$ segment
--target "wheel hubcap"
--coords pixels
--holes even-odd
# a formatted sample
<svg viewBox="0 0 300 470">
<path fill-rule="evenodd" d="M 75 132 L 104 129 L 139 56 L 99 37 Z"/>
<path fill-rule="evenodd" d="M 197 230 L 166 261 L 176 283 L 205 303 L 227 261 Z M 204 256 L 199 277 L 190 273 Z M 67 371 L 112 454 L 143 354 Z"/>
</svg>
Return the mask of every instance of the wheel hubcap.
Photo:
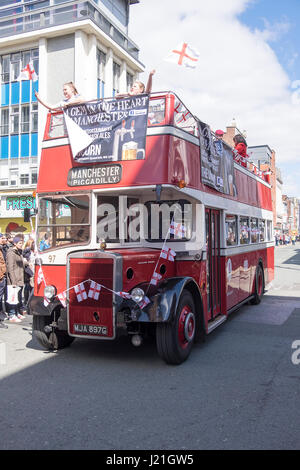
<svg viewBox="0 0 300 470">
<path fill-rule="evenodd" d="M 191 343 L 194 337 L 195 331 L 195 317 L 189 306 L 185 306 L 182 310 L 179 318 L 178 333 L 178 337 L 180 346 L 184 349 Z"/>
</svg>

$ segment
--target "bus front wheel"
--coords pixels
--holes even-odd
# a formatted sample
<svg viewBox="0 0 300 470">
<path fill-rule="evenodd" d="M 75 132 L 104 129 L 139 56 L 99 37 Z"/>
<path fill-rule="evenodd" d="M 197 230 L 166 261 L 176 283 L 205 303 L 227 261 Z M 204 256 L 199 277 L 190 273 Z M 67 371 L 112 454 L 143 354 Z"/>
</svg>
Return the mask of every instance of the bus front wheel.
<svg viewBox="0 0 300 470">
<path fill-rule="evenodd" d="M 193 298 L 190 292 L 186 290 L 184 290 L 180 298 L 174 319 L 169 323 L 158 323 L 156 327 L 156 343 L 159 356 L 168 364 L 179 365 L 187 359 L 191 351 L 194 342 L 196 326 L 195 309 Z"/>
<path fill-rule="evenodd" d="M 33 317 L 33 333 L 37 340 L 43 347 L 48 350 L 54 350 L 61 349 L 68 346 L 73 342 L 74 338 L 69 336 L 65 331 L 56 330 L 48 331 L 50 332 L 45 331 L 45 327 L 49 326 L 51 322 L 51 317 L 40 316 L 35 314 Z"/>
</svg>

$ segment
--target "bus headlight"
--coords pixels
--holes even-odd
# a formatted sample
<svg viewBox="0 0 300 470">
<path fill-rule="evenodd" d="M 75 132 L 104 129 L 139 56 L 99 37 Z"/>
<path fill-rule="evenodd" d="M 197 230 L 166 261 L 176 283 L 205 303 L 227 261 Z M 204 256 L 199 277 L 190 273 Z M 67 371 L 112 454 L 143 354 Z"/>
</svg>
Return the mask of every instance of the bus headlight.
<svg viewBox="0 0 300 470">
<path fill-rule="evenodd" d="M 44 297 L 50 300 L 56 295 L 56 290 L 55 286 L 49 285 L 44 288 Z"/>
<path fill-rule="evenodd" d="M 145 295 L 144 291 L 140 288 L 134 288 L 131 293 L 132 299 L 133 300 L 137 303 L 140 303 L 143 299 Z"/>
</svg>

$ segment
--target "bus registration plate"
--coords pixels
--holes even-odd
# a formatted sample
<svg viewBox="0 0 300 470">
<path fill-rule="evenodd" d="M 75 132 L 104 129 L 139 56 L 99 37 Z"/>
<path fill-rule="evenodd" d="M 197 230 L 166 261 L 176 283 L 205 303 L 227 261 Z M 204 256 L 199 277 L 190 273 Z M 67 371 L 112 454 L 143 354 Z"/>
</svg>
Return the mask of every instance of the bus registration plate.
<svg viewBox="0 0 300 470">
<path fill-rule="evenodd" d="M 79 334 L 107 336 L 108 332 L 107 328 L 106 326 L 94 325 L 78 324 L 74 324 L 73 327 L 74 334 Z"/>
</svg>

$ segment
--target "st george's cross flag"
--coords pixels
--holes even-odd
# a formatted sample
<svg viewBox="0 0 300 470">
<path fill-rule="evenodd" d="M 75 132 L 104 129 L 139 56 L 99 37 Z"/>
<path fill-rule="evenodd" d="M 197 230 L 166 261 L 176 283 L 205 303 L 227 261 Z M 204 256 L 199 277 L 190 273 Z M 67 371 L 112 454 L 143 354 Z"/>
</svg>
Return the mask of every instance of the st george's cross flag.
<svg viewBox="0 0 300 470">
<path fill-rule="evenodd" d="M 100 293 L 101 289 L 101 285 L 94 281 L 91 281 L 90 285 L 89 294 L 88 292 L 88 297 L 93 299 L 98 300 L 99 298 Z"/>
<path fill-rule="evenodd" d="M 184 225 L 183 224 L 174 222 L 174 219 L 171 223 L 170 228 L 170 233 L 177 236 L 177 237 L 182 238 L 186 236 L 186 229 Z"/>
<path fill-rule="evenodd" d="M 116 296 L 117 295 L 125 299 L 131 299 L 132 297 L 129 293 L 122 291 L 118 292 L 116 292 Z"/>
<path fill-rule="evenodd" d="M 57 296 L 64 308 L 65 308 L 67 304 L 66 299 L 66 291 L 65 291 L 61 293 L 57 295 Z"/>
<path fill-rule="evenodd" d="M 75 286 L 74 287 L 75 292 L 77 297 L 77 301 L 80 302 L 87 299 L 87 294 L 83 283 L 81 283 Z"/>
<path fill-rule="evenodd" d="M 175 63 L 180 66 L 184 66 L 190 68 L 195 68 L 198 64 L 198 58 L 200 55 L 198 51 L 194 47 L 187 43 L 183 42 L 173 49 L 165 59 L 166 61 L 170 62 Z"/>
<path fill-rule="evenodd" d="M 44 282 L 45 286 L 46 284 L 42 268 L 41 267 L 40 265 L 38 272 L 37 282 L 38 286 L 42 283 L 40 282 Z"/>
<path fill-rule="evenodd" d="M 155 270 L 150 281 L 150 285 L 151 284 L 156 286 L 161 279 L 162 277 L 162 275 L 158 273 Z"/>
<path fill-rule="evenodd" d="M 33 63 L 33 61 L 30 61 L 21 71 L 18 77 L 17 76 L 17 81 L 26 80 L 31 80 L 34 82 L 38 80 L 38 76 L 35 71 Z"/>
<path fill-rule="evenodd" d="M 163 247 L 165 248 L 162 248 L 160 255 L 161 258 L 174 262 L 175 260 L 176 252 L 172 249 L 167 247 Z"/>
<path fill-rule="evenodd" d="M 141 309 L 145 308 L 150 302 L 149 298 L 146 296 L 144 296 L 143 300 L 138 304 L 140 308 Z"/>
</svg>

